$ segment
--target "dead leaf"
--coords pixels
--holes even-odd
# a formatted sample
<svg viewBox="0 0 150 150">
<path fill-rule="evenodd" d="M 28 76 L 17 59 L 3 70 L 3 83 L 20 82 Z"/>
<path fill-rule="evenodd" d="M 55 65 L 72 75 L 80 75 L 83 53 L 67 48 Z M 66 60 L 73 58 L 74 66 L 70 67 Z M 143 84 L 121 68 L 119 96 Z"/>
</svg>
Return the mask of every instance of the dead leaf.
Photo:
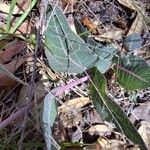
<svg viewBox="0 0 150 150">
<path fill-rule="evenodd" d="M 117 28 L 115 29 L 111 29 L 111 31 L 108 31 L 102 34 L 98 35 L 92 35 L 92 38 L 93 36 L 96 40 L 101 41 L 115 40 L 119 40 L 122 39 L 123 33 L 124 35 L 124 30 Z"/>
<path fill-rule="evenodd" d="M 17 4 L 19 10 L 24 11 L 31 5 L 31 0 L 17 0 L 17 2 L 18 6 Z"/>
<path fill-rule="evenodd" d="M 19 53 L 27 47 L 27 46 L 26 42 L 22 41 L 14 41 L 8 44 L 4 47 L 3 46 L 4 51 L 0 51 L 0 63 L 4 65 L 2 66 L 7 69 L 9 72 L 13 73 L 26 61 L 26 57 L 23 57 L 20 59 L 15 58 L 15 59 L 11 61 L 12 57 Z M 8 74 L 1 72 L 0 73 L 0 80 L 1 80 L 0 84 L 0 88 L 2 89 L 7 87 L 10 86 L 17 84 L 17 83 L 14 79 L 10 78 L 11 77 L 6 75 Z M 6 65 L 6 62 L 10 62 L 8 63 Z"/>
<path fill-rule="evenodd" d="M 140 105 L 140 106 L 134 108 L 129 119 L 130 119 L 133 124 L 136 120 L 141 120 L 141 119 L 146 121 L 150 123 L 150 112 L 149 114 L 150 110 L 150 102 L 149 101 L 141 104 Z"/>
<path fill-rule="evenodd" d="M 7 86 L 11 86 L 16 84 L 17 82 L 13 79 L 8 76 L 4 73 L 0 72 L 0 82 L 1 80 L 0 85 L 0 89 L 3 89 L 7 87 Z M 26 60 L 26 58 L 21 58 L 23 59 L 14 60 L 7 64 L 3 65 L 9 72 L 14 73 Z"/>
<path fill-rule="evenodd" d="M 5 13 L 9 14 L 10 8 L 10 4 L 5 4 L 7 3 L 0 2 L 0 7 L 2 12 Z M 16 14 L 18 11 L 19 10 L 17 6 L 15 6 L 13 13 L 14 14 Z M 20 13 L 22 13 L 21 11 Z"/>
<path fill-rule="evenodd" d="M 125 148 L 127 144 L 126 142 L 121 140 L 115 139 L 109 139 L 111 140 L 103 138 L 99 138 L 98 141 L 98 142 L 102 148 L 102 150 L 124 150 L 122 149 L 129 150 L 141 150 L 136 146 L 135 146 L 131 148 Z"/>
<path fill-rule="evenodd" d="M 139 14 L 138 14 L 135 19 L 130 28 L 127 34 L 127 36 L 132 35 L 130 34 L 136 33 L 141 34 L 143 30 L 143 24 L 144 26 L 143 21 L 143 19 L 141 15 Z"/>
<path fill-rule="evenodd" d="M 26 48 L 27 46 L 26 42 L 22 41 L 15 41 L 13 42 L 9 43 L 11 44 L 6 44 L 8 45 L 4 48 L 2 49 L 6 49 L 4 51 L 0 51 L 0 63 L 3 64 L 11 60 L 11 58 Z"/>
<path fill-rule="evenodd" d="M 134 6 L 132 1 L 130 0 L 117 0 L 120 4 L 124 6 L 130 8 L 128 9 L 136 10 Z"/>
<path fill-rule="evenodd" d="M 89 98 L 85 97 L 78 97 L 80 98 L 75 98 L 67 101 L 57 109 L 60 111 L 66 112 L 69 111 L 71 109 L 79 109 L 87 104 L 91 102 Z"/>
<path fill-rule="evenodd" d="M 137 6 L 137 2 L 136 1 L 126 0 L 118 0 L 118 2 L 122 5 L 131 9 L 137 12 L 136 18 L 135 19 L 127 34 L 127 36 L 134 33 L 139 33 L 140 35 L 143 29 L 143 24 L 144 26 L 143 21 L 142 13 L 143 14 L 145 14 L 144 9 L 138 5 Z M 140 10 L 141 12 L 138 11 Z"/>
<path fill-rule="evenodd" d="M 84 26 L 85 26 L 90 30 L 93 32 L 97 32 L 96 31 L 97 26 L 87 17 L 83 18 L 81 22 L 82 22 Z"/>
<path fill-rule="evenodd" d="M 21 89 L 18 97 L 18 101 L 16 105 L 17 108 L 21 108 L 26 105 L 29 101 L 28 97 L 29 95 L 28 96 L 29 92 L 29 89 L 30 91 L 29 87 L 28 87 L 24 85 Z M 42 97 L 47 93 L 45 89 L 43 84 L 40 82 L 39 81 L 36 85 L 35 89 L 33 90 L 35 98 L 38 99 L 41 97 Z"/>
<path fill-rule="evenodd" d="M 18 34 L 20 34 L 20 32 L 23 34 L 31 34 L 34 30 L 33 23 L 32 25 L 31 21 L 26 21 L 28 20 L 24 21 L 21 25 L 17 30 L 15 33 Z M 14 24 L 15 24 L 15 23 L 14 22 Z"/>
<path fill-rule="evenodd" d="M 15 7 L 13 13 L 14 14 L 22 14 L 27 8 L 27 6 L 28 8 L 31 3 L 31 0 L 17 0 L 17 4 L 19 5 L 15 5 Z M 3 2 L 0 2 L 0 7 L 2 12 L 9 14 L 10 9 L 10 5 L 12 4 L 7 4 Z"/>
<path fill-rule="evenodd" d="M 145 121 L 142 121 L 141 124 L 143 124 L 139 127 L 138 131 L 141 136 L 143 139 L 148 149 L 150 149 L 150 123 Z"/>
<path fill-rule="evenodd" d="M 109 133 L 113 131 L 113 129 L 108 126 L 104 124 L 98 124 L 100 125 L 95 125 L 89 128 L 88 131 L 90 135 L 94 135 L 95 133 L 99 135 L 100 136 L 104 136 L 105 133 Z"/>
<path fill-rule="evenodd" d="M 60 119 L 60 120 L 62 123 L 64 127 L 71 128 L 74 126 L 77 126 L 82 119 L 81 108 L 82 107 L 91 102 L 89 99 L 90 98 L 83 97 L 79 97 L 81 98 L 77 98 L 70 100 L 66 101 L 62 106 L 58 107 L 58 112 Z"/>
</svg>

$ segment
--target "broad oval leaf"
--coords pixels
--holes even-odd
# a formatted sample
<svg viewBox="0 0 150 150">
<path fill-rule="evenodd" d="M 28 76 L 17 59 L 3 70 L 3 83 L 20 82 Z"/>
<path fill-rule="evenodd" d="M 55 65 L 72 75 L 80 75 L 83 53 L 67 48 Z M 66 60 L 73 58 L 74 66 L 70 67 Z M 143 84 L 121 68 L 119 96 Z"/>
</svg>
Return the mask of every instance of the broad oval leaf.
<svg viewBox="0 0 150 150">
<path fill-rule="evenodd" d="M 112 121 L 118 128 L 121 131 L 125 134 L 127 138 L 136 144 L 137 144 L 140 146 L 141 150 L 147 150 L 146 146 L 141 137 L 133 125 L 129 120 L 120 107 L 120 106 L 115 103 L 106 93 L 106 85 L 107 83 L 105 78 L 103 74 L 100 73 L 96 67 L 91 69 L 91 79 L 93 83 L 90 84 L 90 95 L 94 105 L 98 113 L 99 113 L 101 117 L 107 121 Z M 102 109 L 103 108 L 105 109 Z"/>
<path fill-rule="evenodd" d="M 116 59 L 116 65 L 114 65 L 114 68 L 117 79 L 117 81 L 121 86 L 127 90 L 131 90 L 142 89 L 150 87 L 150 66 L 141 58 L 137 56 L 133 55 L 129 55 L 125 56 L 126 55 L 123 55 Z"/>
<path fill-rule="evenodd" d="M 47 26 L 48 24 L 45 34 L 45 53 L 47 57 L 50 67 L 55 70 L 59 72 L 82 73 L 85 69 L 86 69 L 94 65 L 97 59 L 97 55 L 92 52 L 91 52 L 89 48 L 81 38 L 72 31 L 71 30 L 63 13 L 60 8 L 56 6 L 54 10 L 50 9 L 48 13 L 47 14 Z"/>
</svg>

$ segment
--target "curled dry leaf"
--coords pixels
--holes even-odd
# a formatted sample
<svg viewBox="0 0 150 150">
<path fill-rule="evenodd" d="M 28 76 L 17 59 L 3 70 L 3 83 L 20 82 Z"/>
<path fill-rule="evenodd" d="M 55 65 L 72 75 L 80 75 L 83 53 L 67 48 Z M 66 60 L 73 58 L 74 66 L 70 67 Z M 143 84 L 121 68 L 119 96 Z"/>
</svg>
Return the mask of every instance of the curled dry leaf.
<svg viewBox="0 0 150 150">
<path fill-rule="evenodd" d="M 10 5 L 2 2 L 0 2 L 0 4 L 1 12 L 9 14 L 10 9 Z M 19 10 L 17 6 L 15 6 L 13 13 L 14 14 L 16 14 L 18 11 Z M 20 13 L 22 13 L 21 11 Z"/>
<path fill-rule="evenodd" d="M 57 109 L 61 112 L 62 111 L 66 112 L 71 109 L 74 108 L 75 109 L 79 109 L 87 104 L 91 102 L 89 98 L 85 97 L 81 97 L 79 98 L 75 98 L 67 101 Z"/>
<path fill-rule="evenodd" d="M 91 102 L 89 99 L 90 98 L 83 97 L 78 98 L 72 99 L 66 102 L 61 106 L 58 109 L 58 113 L 60 117 L 60 119 L 64 127 L 72 128 L 73 126 L 77 126 L 78 124 L 82 119 L 82 114 L 80 112 L 82 107 Z"/>
</svg>

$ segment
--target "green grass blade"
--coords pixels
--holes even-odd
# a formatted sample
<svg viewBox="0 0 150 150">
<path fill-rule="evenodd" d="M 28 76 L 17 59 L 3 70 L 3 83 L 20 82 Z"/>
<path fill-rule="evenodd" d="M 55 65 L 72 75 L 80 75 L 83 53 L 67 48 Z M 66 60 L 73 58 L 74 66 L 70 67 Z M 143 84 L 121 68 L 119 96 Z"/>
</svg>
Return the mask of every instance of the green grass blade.
<svg viewBox="0 0 150 150">
<path fill-rule="evenodd" d="M 31 5 L 29 5 L 25 12 L 24 12 L 18 20 L 15 25 L 10 31 L 10 33 L 14 33 L 23 22 L 31 11 L 36 4 L 38 0 L 33 0 L 31 3 Z"/>
<path fill-rule="evenodd" d="M 9 12 L 7 19 L 6 30 L 6 32 L 10 32 L 9 31 L 11 27 L 11 20 L 14 9 L 16 4 L 16 0 L 12 0 L 11 3 L 10 9 Z"/>
</svg>

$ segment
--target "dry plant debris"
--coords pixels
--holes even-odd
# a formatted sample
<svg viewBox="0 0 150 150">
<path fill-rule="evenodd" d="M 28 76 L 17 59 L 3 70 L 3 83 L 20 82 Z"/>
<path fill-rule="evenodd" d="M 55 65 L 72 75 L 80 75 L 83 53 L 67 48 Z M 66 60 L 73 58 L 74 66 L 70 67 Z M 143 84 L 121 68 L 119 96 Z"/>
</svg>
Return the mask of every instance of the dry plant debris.
<svg viewBox="0 0 150 150">
<path fill-rule="evenodd" d="M 0 149 L 18 149 L 35 150 L 48 148 L 49 149 L 65 149 L 74 150 L 79 149 L 92 150 L 140 150 L 142 148 L 126 137 L 124 134 L 117 131 L 117 127 L 111 122 L 105 121 L 96 110 L 93 101 L 89 95 L 89 77 L 90 71 L 85 71 L 78 73 L 69 73 L 65 72 L 61 73 L 48 66 L 48 60 L 45 54 L 45 36 L 42 32 L 47 31 L 48 26 L 46 23 L 46 9 L 49 3 L 54 8 L 59 8 L 63 13 L 68 23 L 69 28 L 68 33 L 72 31 L 80 38 L 76 38 L 81 43 L 86 41 L 90 44 L 97 43 L 101 46 L 105 47 L 104 50 L 110 52 L 107 46 L 114 46 L 118 51 L 115 55 L 119 53 L 127 55 L 131 54 L 142 57 L 150 66 L 150 54 L 149 50 L 150 46 L 150 5 L 148 0 L 77 0 L 52 0 L 48 1 L 44 0 L 39 1 L 35 0 L 29 0 L 25 1 L 17 0 L 8 1 L 4 0 L 0 2 L 0 140 Z M 108 87 L 107 94 L 118 104 L 128 117 L 130 121 L 134 124 L 146 145 L 147 149 L 150 149 L 150 126 L 149 122 L 150 102 L 150 87 L 141 90 L 129 91 L 121 87 L 117 81 L 113 67 L 112 67 L 105 72 Z M 51 107 L 48 106 L 46 120 L 51 121 L 51 116 L 55 117 L 53 122 L 42 122 L 43 102 L 47 93 L 51 93 L 54 100 L 57 102 L 56 109 L 54 108 L 52 103 L 50 102 Z M 101 111 L 105 112 L 105 107 L 101 107 Z M 55 23 L 60 22 L 58 17 Z M 78 27 L 84 30 L 79 32 Z M 57 49 L 57 44 L 52 46 Z M 75 25 L 77 20 L 79 26 Z M 81 42 L 80 37 L 85 40 Z M 68 50 L 67 57 L 70 58 Z M 96 50 L 91 48 L 93 53 Z M 66 37 L 64 41 L 68 42 Z M 88 40 L 92 38 L 93 41 Z M 139 41 L 132 41 L 134 39 Z"/>
</svg>

